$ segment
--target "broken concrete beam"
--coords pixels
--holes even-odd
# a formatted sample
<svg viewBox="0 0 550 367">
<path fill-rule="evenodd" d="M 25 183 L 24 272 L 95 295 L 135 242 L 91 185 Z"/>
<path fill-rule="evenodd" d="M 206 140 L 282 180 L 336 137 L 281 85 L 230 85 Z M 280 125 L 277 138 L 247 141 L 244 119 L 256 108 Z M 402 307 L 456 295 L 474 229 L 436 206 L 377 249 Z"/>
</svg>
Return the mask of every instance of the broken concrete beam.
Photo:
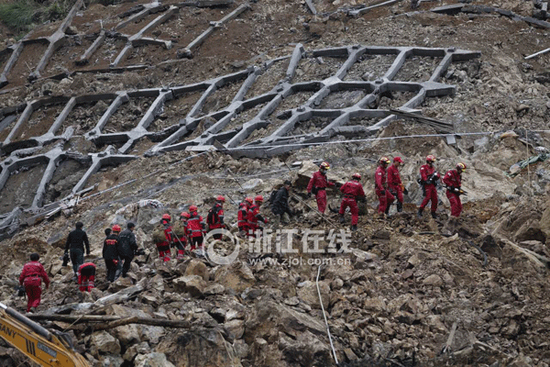
<svg viewBox="0 0 550 367">
<path fill-rule="evenodd" d="M 466 5 L 462 4 L 450 4 L 452 5 L 447 5 L 431 9 L 431 12 L 442 14 L 455 15 L 461 12 L 463 8 Z"/>
<path fill-rule="evenodd" d="M 104 41 L 106 37 L 106 32 L 102 28 L 99 35 L 96 39 L 80 58 L 80 59 L 74 62 L 78 65 L 84 65 L 88 63 L 90 58 L 101 45 Z"/>
<path fill-rule="evenodd" d="M 314 5 L 312 0 L 306 0 L 306 4 L 308 8 L 313 15 L 317 15 L 317 11 Z"/>
<path fill-rule="evenodd" d="M 131 40 L 131 42 L 133 47 L 139 47 L 145 45 L 154 45 L 161 46 L 168 50 L 172 48 L 172 42 L 168 40 L 164 40 L 149 38 L 137 38 L 139 39 Z"/>
<path fill-rule="evenodd" d="M 215 27 L 211 26 L 189 44 L 188 46 L 184 48 L 182 53 L 180 54 L 188 58 L 192 58 L 193 54 L 192 53 L 193 50 L 198 47 L 215 31 Z"/>
<path fill-rule="evenodd" d="M 178 3 L 177 6 L 180 7 L 192 6 L 197 7 L 209 7 L 226 6 L 234 4 L 234 0 L 199 0 L 197 1 L 189 1 Z"/>
<path fill-rule="evenodd" d="M 66 30 L 72 22 L 77 13 L 84 5 L 84 1 L 82 0 L 77 0 L 67 15 L 62 23 L 59 28 L 59 31 L 65 33 Z"/>
<path fill-rule="evenodd" d="M 302 56 L 305 52 L 303 45 L 298 43 L 295 47 L 287 69 L 286 76 L 285 80 L 289 82 L 293 79 L 294 76 L 299 63 L 302 58 Z"/>
<path fill-rule="evenodd" d="M 144 10 L 140 11 L 139 13 L 135 14 L 128 19 L 122 22 L 121 22 L 115 26 L 115 30 L 119 30 L 125 27 L 129 24 L 140 20 L 145 17 L 149 14 L 154 12 L 163 11 L 161 10 L 168 8 L 164 5 L 160 5 L 159 3 L 153 3 L 149 4 L 144 4 Z"/>
<path fill-rule="evenodd" d="M 348 14 L 352 16 L 356 17 L 376 8 L 385 6 L 392 5 L 401 1 L 402 0 L 388 0 L 388 1 L 358 9 L 349 11 Z"/>
<path fill-rule="evenodd" d="M 49 40 L 50 42 L 46 50 L 42 56 L 35 69 L 28 77 L 28 80 L 31 81 L 35 80 L 41 77 L 41 71 L 45 68 L 53 54 L 58 49 L 64 44 L 66 39 L 64 33 L 60 33 L 56 32 Z"/>
<path fill-rule="evenodd" d="M 21 116 L 19 118 L 15 125 L 12 129 L 10 133 L 4 141 L 3 144 L 5 145 L 11 142 L 11 141 L 15 136 L 18 130 L 30 117 L 33 112 L 33 106 L 32 102 L 28 103 L 27 104 L 27 105 Z"/>
<path fill-rule="evenodd" d="M 120 62 L 127 56 L 127 54 L 133 47 L 131 42 L 128 42 L 123 49 L 116 58 L 114 62 L 110 64 L 110 67 L 117 67 Z"/>
<path fill-rule="evenodd" d="M 179 10 L 178 7 L 174 6 L 170 6 L 170 7 L 167 12 L 159 16 L 149 23 L 144 27 L 137 33 L 130 37 L 130 41 L 135 40 L 142 37 L 144 33 L 145 33 L 166 21 L 167 20 Z"/>
<path fill-rule="evenodd" d="M 20 40 L 20 42 L 16 44 L 10 57 L 8 60 L 0 77 L 0 82 L 4 85 L 8 84 L 8 76 L 11 70 L 14 66 L 23 50 L 24 44 Z"/>
</svg>

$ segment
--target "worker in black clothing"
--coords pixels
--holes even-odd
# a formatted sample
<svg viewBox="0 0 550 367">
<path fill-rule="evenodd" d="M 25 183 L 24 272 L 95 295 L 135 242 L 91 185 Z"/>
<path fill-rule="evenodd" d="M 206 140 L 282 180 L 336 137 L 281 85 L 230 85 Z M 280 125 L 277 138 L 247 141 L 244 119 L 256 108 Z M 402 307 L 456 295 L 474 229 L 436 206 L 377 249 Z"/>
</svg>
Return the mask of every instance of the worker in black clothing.
<svg viewBox="0 0 550 367">
<path fill-rule="evenodd" d="M 70 259 L 72 263 L 75 276 L 76 280 L 79 267 L 84 263 L 84 244 L 86 248 L 86 255 L 90 255 L 90 247 L 88 237 L 86 233 L 83 229 L 83 222 L 76 222 L 76 229 L 70 232 L 66 242 L 65 249 L 65 254 L 69 253 L 70 249 Z"/>
<path fill-rule="evenodd" d="M 288 179 L 284 183 L 283 187 L 280 188 L 275 195 L 272 205 L 272 211 L 276 216 L 273 224 L 277 227 L 281 221 L 285 224 L 288 224 L 290 220 L 290 215 L 293 215 L 293 211 L 289 208 L 289 194 L 291 187 L 291 183 Z"/>
<path fill-rule="evenodd" d="M 128 272 L 130 268 L 131 263 L 138 249 L 136 238 L 133 232 L 135 227 L 134 223 L 130 222 L 127 225 L 127 229 L 121 232 L 119 236 L 117 245 L 118 253 L 123 263 L 122 273 L 122 277 L 126 277 Z"/>
<path fill-rule="evenodd" d="M 106 265 L 107 271 L 107 280 L 110 282 L 114 282 L 117 268 L 117 263 L 119 263 L 118 245 L 119 235 L 121 228 L 119 225 L 115 224 L 112 228 L 112 233 L 108 235 L 104 241 L 104 243 L 102 255 L 104 259 Z"/>
</svg>

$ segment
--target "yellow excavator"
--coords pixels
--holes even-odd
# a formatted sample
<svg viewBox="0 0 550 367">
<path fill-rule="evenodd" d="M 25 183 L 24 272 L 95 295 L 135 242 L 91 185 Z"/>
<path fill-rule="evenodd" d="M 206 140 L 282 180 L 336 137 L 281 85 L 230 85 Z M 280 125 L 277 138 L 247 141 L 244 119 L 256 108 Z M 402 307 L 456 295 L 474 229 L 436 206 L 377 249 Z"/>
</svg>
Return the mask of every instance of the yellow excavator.
<svg viewBox="0 0 550 367">
<path fill-rule="evenodd" d="M 0 337 L 34 361 L 42 366 L 69 367 L 89 367 L 90 365 L 85 358 L 73 349 L 69 338 L 61 334 L 57 336 L 40 325 L 14 310 L 1 303 L 0 304 Z"/>
</svg>

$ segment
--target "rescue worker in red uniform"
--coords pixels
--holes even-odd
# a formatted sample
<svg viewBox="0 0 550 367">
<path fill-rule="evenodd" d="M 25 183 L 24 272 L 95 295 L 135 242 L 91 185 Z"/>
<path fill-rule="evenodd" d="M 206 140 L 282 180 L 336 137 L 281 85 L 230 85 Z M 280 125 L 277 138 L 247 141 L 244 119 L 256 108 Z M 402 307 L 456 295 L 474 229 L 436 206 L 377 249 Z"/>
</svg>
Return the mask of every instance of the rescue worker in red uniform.
<svg viewBox="0 0 550 367">
<path fill-rule="evenodd" d="M 436 212 L 438 203 L 437 190 L 437 181 L 440 177 L 438 173 L 433 165 L 436 160 L 435 155 L 429 155 L 425 158 L 427 163 L 420 168 L 420 182 L 423 188 L 424 198 L 418 210 L 418 217 L 422 217 L 424 209 L 431 200 L 431 214 L 433 218 L 436 218 Z"/>
<path fill-rule="evenodd" d="M 239 205 L 238 216 L 238 228 L 241 235 L 246 235 L 248 232 L 248 211 L 251 205 L 253 205 L 253 199 L 250 197 L 246 197 L 243 202 L 242 201 Z"/>
<path fill-rule="evenodd" d="M 103 248 L 102 255 L 104 259 L 106 265 L 107 273 L 107 279 L 110 283 L 114 281 L 118 265 L 120 262 L 118 251 L 118 237 L 121 231 L 121 227 L 118 225 L 113 225 L 111 234 L 106 237 Z"/>
<path fill-rule="evenodd" d="M 353 231 L 357 231 L 358 215 L 358 209 L 357 200 L 365 200 L 365 195 L 362 184 L 360 183 L 361 177 L 360 173 L 356 173 L 352 175 L 352 180 L 347 182 L 341 186 L 340 190 L 344 195 L 341 204 L 339 212 L 340 216 L 340 222 L 344 224 L 344 214 L 347 207 L 350 207 L 351 215 L 352 219 L 351 224 L 351 228 Z"/>
<path fill-rule="evenodd" d="M 46 288 L 49 288 L 50 281 L 46 272 L 42 264 L 38 262 L 39 258 L 40 258 L 38 253 L 34 253 L 30 255 L 30 262 L 24 265 L 19 279 L 20 285 L 24 285 L 28 300 L 27 305 L 27 312 L 35 312 L 40 303 L 42 290 L 41 285 L 42 280 L 44 281 Z"/>
<path fill-rule="evenodd" d="M 178 250 L 178 259 L 183 259 L 185 251 L 185 247 L 187 247 L 189 235 L 188 226 L 188 219 L 192 216 L 187 212 L 182 212 L 180 216 L 184 230 L 184 234 L 183 235 L 179 237 L 179 242 L 180 241 L 183 247 L 183 250 Z"/>
<path fill-rule="evenodd" d="M 315 172 L 309 182 L 307 187 L 308 197 L 313 192 L 316 198 L 318 209 L 320 212 L 324 214 L 326 210 L 327 201 L 326 188 L 331 187 L 335 185 L 335 183 L 328 180 L 326 176 L 327 172 L 330 168 L 330 164 L 326 162 L 322 162 L 320 166 L 319 171 Z"/>
<path fill-rule="evenodd" d="M 382 157 L 379 161 L 379 165 L 375 172 L 375 190 L 376 194 L 379 198 L 379 202 L 378 213 L 383 214 L 381 213 L 389 214 L 389 209 L 395 198 L 390 192 L 388 188 L 386 177 L 386 167 L 392 162 L 386 157 Z"/>
<path fill-rule="evenodd" d="M 446 195 L 449 200 L 451 207 L 451 216 L 455 217 L 459 217 L 462 211 L 462 206 L 461 202 L 460 195 L 464 193 L 461 188 L 462 172 L 466 171 L 466 165 L 461 162 L 456 165 L 456 170 L 450 170 L 447 172 L 442 180 L 446 187 L 447 188 Z"/>
<path fill-rule="evenodd" d="M 250 206 L 247 213 L 248 229 L 248 235 L 252 237 L 256 236 L 257 237 L 261 236 L 263 227 L 260 227 L 258 223 L 262 223 L 265 225 L 267 221 L 260 213 L 260 208 L 264 200 L 263 195 L 259 195 L 254 198 L 255 203 Z"/>
<path fill-rule="evenodd" d="M 91 292 L 92 289 L 95 288 L 95 281 L 96 267 L 94 263 L 90 262 L 86 262 L 79 267 L 78 272 L 78 278 L 79 290 L 82 292 Z"/>
<path fill-rule="evenodd" d="M 164 228 L 163 230 L 164 232 L 165 240 L 156 244 L 159 254 L 159 258 L 163 258 L 163 262 L 167 262 L 171 260 L 171 246 L 173 243 L 174 238 L 173 237 L 172 229 L 170 225 L 171 217 L 168 213 L 164 213 L 161 219 L 161 224 Z"/>
<path fill-rule="evenodd" d="M 404 186 L 402 183 L 399 172 L 399 166 L 404 162 L 400 157 L 394 157 L 393 163 L 387 170 L 387 180 L 388 188 L 390 192 L 397 200 L 397 212 L 402 212 L 403 202 L 403 198 Z"/>
<path fill-rule="evenodd" d="M 223 205 L 225 201 L 224 197 L 220 195 L 216 197 L 216 202 L 212 208 L 209 212 L 207 218 L 207 223 L 209 227 L 209 231 L 222 228 L 226 228 L 224 221 L 224 216 Z M 222 240 L 222 233 L 213 235 L 215 239 Z"/>
<path fill-rule="evenodd" d="M 203 248 L 203 244 L 205 225 L 203 217 L 198 214 L 198 207 L 194 205 L 189 208 L 191 217 L 188 220 L 188 227 L 191 243 L 191 251 L 195 251 L 198 256 L 203 256 L 204 253 Z"/>
</svg>

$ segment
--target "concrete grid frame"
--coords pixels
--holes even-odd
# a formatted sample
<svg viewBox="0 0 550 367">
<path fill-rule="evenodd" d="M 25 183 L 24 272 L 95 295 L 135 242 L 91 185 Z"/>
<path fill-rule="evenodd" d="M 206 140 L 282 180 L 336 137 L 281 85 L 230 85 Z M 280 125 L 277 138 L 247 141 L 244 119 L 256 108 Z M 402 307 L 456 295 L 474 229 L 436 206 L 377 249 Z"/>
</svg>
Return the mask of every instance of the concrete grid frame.
<svg viewBox="0 0 550 367">
<path fill-rule="evenodd" d="M 402 104 L 398 111 L 411 112 L 428 98 L 454 94 L 455 86 L 439 83 L 440 78 L 452 62 L 466 61 L 480 56 L 480 52 L 440 48 L 353 46 L 307 51 L 298 43 L 291 55 L 268 61 L 260 67 L 252 67 L 205 81 L 182 86 L 154 88 L 113 93 L 67 97 L 49 97 L 0 110 L 0 133 L 9 131 L 0 148 L 5 158 L 0 163 L 0 191 L 4 188 L 8 179 L 22 168 L 41 164 L 46 166 L 30 208 L 22 208 L 34 213 L 41 209 L 47 186 L 61 161 L 68 159 L 76 159 L 88 168 L 71 191 L 73 195 L 84 190 L 89 179 L 104 166 L 117 165 L 141 157 L 130 154 L 137 141 L 147 138 L 155 143 L 143 156 L 151 156 L 174 150 L 208 151 L 214 148 L 236 156 L 268 157 L 304 147 L 310 144 L 329 141 L 338 135 L 368 136 L 377 132 L 398 117 L 391 110 L 377 108 L 381 95 L 388 92 L 409 92 L 413 96 Z M 75 152 L 64 150 L 64 144 L 75 137 L 71 125 L 61 134 L 61 128 L 74 107 L 99 101 L 108 102 L 106 109 L 99 119 L 82 137 L 101 147 L 107 146 L 102 152 Z M 148 98 L 151 102 L 132 128 L 121 132 L 106 132 L 105 127 L 120 108 L 135 98 Z M 45 134 L 23 140 L 14 140 L 18 132 L 38 108 L 57 105 L 61 110 Z M 381 77 L 372 81 L 347 80 L 346 76 L 354 65 L 360 63 L 364 56 L 390 55 L 393 61 Z M 340 59 L 338 70 L 322 80 L 294 82 L 300 62 L 321 61 L 324 57 Z M 394 80 L 407 60 L 416 56 L 440 59 L 427 80 L 415 82 Z M 189 111 L 174 124 L 157 131 L 150 126 L 163 114 L 166 105 L 190 94 L 196 94 L 199 98 L 189 106 Z M 289 63 L 270 91 L 245 99 L 247 94 L 263 74 L 284 63 Z M 351 105 L 341 108 L 320 108 L 325 99 L 335 93 L 360 90 L 364 96 Z M 231 84 L 236 91 L 228 105 L 207 112 L 205 106 L 214 93 Z M 306 90 L 312 95 L 305 101 L 273 117 L 275 111 L 286 98 Z M 296 124 L 321 116 L 327 121 L 312 133 L 293 135 Z M 452 124 L 441 124 L 437 129 L 453 138 L 454 128 Z M 233 121 L 247 111 L 257 111 L 235 127 Z M 0 220 L 14 220 L 21 211 L 16 210 L 1 216 Z M 370 124 L 350 124 L 353 120 L 364 118 L 374 121 Z M 197 130 L 204 119 L 214 122 L 202 131 Z M 274 118 L 281 123 L 273 132 L 265 129 L 273 123 Z"/>
</svg>

